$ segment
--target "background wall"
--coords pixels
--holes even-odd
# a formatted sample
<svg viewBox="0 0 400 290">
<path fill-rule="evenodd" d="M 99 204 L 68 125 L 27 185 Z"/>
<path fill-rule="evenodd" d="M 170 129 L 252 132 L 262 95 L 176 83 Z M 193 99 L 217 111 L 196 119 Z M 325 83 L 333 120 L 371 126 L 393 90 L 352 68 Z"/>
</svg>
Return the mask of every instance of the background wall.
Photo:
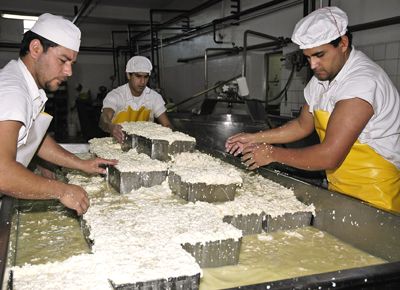
<svg viewBox="0 0 400 290">
<path fill-rule="evenodd" d="M 217 31 L 217 38 L 222 44 L 214 43 L 212 32 L 205 32 L 197 37 L 163 47 L 159 50 L 160 90 L 167 100 L 177 103 L 205 89 L 204 53 L 206 48 L 223 48 L 242 47 L 244 30 L 252 30 L 278 37 L 290 37 L 295 24 L 303 15 L 303 1 L 287 1 L 288 6 L 279 10 L 274 7 L 261 10 L 241 18 L 239 25 L 233 25 Z M 67 84 L 71 107 L 76 97 L 75 87 L 80 83 L 92 92 L 92 97 L 96 96 L 99 86 L 103 85 L 110 89 L 120 84 L 112 79 L 114 68 L 113 56 L 110 49 L 112 45 L 112 31 L 127 31 L 127 23 L 149 22 L 149 7 L 116 6 L 122 1 L 98 1 L 107 4 L 91 8 L 89 17 L 84 18 L 79 25 L 82 31 L 82 47 L 99 48 L 80 52 L 74 68 L 74 74 Z M 354 45 L 363 51 L 385 69 L 396 86 L 400 89 L 400 24 L 383 27 L 354 33 Z M 382 19 L 399 16 L 400 0 L 384 0 L 380 1 L 370 0 L 332 0 L 331 4 L 340 7 L 348 13 L 350 26 Z M 296 50 L 296 46 L 290 45 L 281 50 L 267 50 L 249 51 L 247 58 L 247 77 L 251 98 L 265 100 L 267 88 L 266 54 L 281 51 L 283 55 Z M 78 6 L 83 2 L 78 0 L 64 1 L 38 0 L 34 1 L 11 0 L 2 0 L 1 10 L 19 10 L 40 13 L 49 12 L 73 18 L 74 6 Z M 208 67 L 208 87 L 242 73 L 242 54 L 209 58 Z M 18 57 L 18 49 L 6 47 L 5 43 L 19 43 L 23 33 L 21 21 L 0 18 L 0 61 L 0 67 L 4 66 L 10 59 Z M 308 74 L 303 70 L 295 73 L 287 94 L 280 101 L 281 114 L 288 116 L 295 114 L 304 103 L 302 93 Z M 189 18 L 192 26 L 196 27 L 231 14 L 231 1 L 225 0 Z M 165 1 L 161 8 L 188 9 L 201 4 L 206 1 L 175 1 Z M 284 87 L 290 73 L 284 60 L 282 60 L 279 86 Z M 241 0 L 241 11 L 267 2 L 259 0 Z M 126 55 L 121 54 L 119 59 L 120 83 L 125 81 L 123 72 Z M 125 32 L 115 36 L 117 45 L 128 45 Z M 190 110 L 200 106 L 202 98 L 181 107 L 182 110 Z M 171 15 L 167 13 L 155 14 L 155 20 L 161 22 L 170 19 Z M 248 37 L 249 45 L 259 44 L 266 41 L 256 37 Z M 170 31 L 166 30 L 159 33 L 160 40 L 166 39 L 174 34 Z M 184 63 L 178 60 L 193 57 L 201 57 L 200 59 Z M 317 1 L 317 9 L 321 3 L 325 7 L 329 1 Z M 141 51 L 141 54 L 150 55 L 149 51 Z M 235 112 L 244 112 L 239 106 Z M 134 3 L 145 3 L 140 0 Z M 143 37 L 148 40 L 149 35 Z M 101 52 L 101 48 L 107 49 Z"/>
</svg>

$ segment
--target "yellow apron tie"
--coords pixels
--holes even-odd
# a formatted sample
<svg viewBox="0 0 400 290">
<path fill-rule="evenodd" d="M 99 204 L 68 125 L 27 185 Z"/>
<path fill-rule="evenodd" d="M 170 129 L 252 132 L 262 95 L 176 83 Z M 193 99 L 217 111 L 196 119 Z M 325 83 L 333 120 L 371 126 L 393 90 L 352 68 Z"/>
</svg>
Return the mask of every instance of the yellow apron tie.
<svg viewBox="0 0 400 290">
<path fill-rule="evenodd" d="M 127 111 L 122 111 L 117 114 L 116 115 L 112 121 L 113 124 L 117 124 L 125 122 L 148 121 L 149 121 L 150 114 L 150 110 L 149 110 L 143 106 L 138 109 L 140 110 L 133 110 L 129 105 Z"/>
<path fill-rule="evenodd" d="M 329 189 L 349 195 L 368 202 L 380 208 L 396 211 L 400 213 L 400 170 L 393 164 L 374 151 L 369 145 L 361 143 L 357 140 L 353 145 L 349 153 L 340 167 L 334 170 L 327 170 L 326 172 L 329 183 Z M 330 116 L 329 112 L 323 111 L 314 111 L 314 119 L 315 127 L 321 142 L 324 140 L 327 126 Z"/>
</svg>

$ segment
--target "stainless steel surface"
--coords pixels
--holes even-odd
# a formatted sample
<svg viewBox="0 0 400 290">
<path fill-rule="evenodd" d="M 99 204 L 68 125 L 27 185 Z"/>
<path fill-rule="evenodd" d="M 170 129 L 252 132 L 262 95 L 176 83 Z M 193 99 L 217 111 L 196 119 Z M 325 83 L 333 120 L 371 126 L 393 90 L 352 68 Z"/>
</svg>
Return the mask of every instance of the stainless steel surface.
<svg viewBox="0 0 400 290">
<path fill-rule="evenodd" d="M 81 153 L 85 153 L 89 152 L 89 144 L 85 143 L 64 143 L 59 145 L 62 145 L 60 146 L 72 153 L 77 154 Z"/>
<path fill-rule="evenodd" d="M 335 289 L 399 289 L 400 283 L 400 215 L 378 209 L 350 197 L 323 189 L 298 180 L 284 174 L 267 169 L 261 169 L 257 171 L 264 176 L 285 186 L 293 189 L 297 198 L 307 204 L 313 203 L 316 209 L 316 215 L 312 221 L 312 225 L 333 235 L 342 240 L 360 249 L 389 261 L 388 263 L 372 266 L 350 269 L 318 274 L 290 279 L 274 281 L 257 285 L 242 286 L 240 289 L 282 289 L 333 289 L 332 282 L 334 281 L 336 285 Z M 237 166 L 243 168 L 239 159 L 215 149 L 211 149 L 201 145 L 200 149 Z M 184 277 L 181 284 L 184 289 L 196 289 L 199 282 L 199 277 Z M 8 239 L 10 224 L 6 218 L 5 223 L 9 227 L 2 232 L 0 244 L 5 246 L 5 237 Z M 153 282 L 162 288 L 175 283 L 167 280 Z M 129 285 L 119 285 L 117 289 L 137 289 Z M 5 214 L 4 200 L 3 196 L 1 211 L 1 215 Z M 0 258 L 3 264 L 7 257 L 3 254 Z M 224 123 L 215 125 L 216 127 L 225 127 Z M 87 146 L 71 146 L 75 148 L 83 148 Z M 209 137 L 218 139 L 218 134 Z M 83 153 L 88 151 L 81 151 L 75 153 Z M 204 124 L 205 128 L 211 124 Z M 64 147 L 70 149 L 69 144 Z M 224 141 L 216 140 L 216 143 Z M 217 130 L 224 131 L 220 128 Z"/>
<path fill-rule="evenodd" d="M 165 289 L 176 289 L 195 290 L 199 289 L 200 279 L 200 274 L 192 276 L 183 276 L 175 278 L 161 279 L 152 281 L 132 283 L 128 284 L 124 284 L 118 285 L 110 281 L 110 285 L 112 286 L 112 289 L 119 290 L 130 290 Z"/>
<path fill-rule="evenodd" d="M 217 241 L 202 243 L 197 243 L 194 245 L 186 243 L 181 246 L 195 258 L 197 263 L 203 268 L 218 267 L 237 264 L 239 260 L 240 247 L 241 243 L 241 239 L 238 240 L 229 239 L 225 240 Z"/>
<path fill-rule="evenodd" d="M 135 140 L 136 145 L 136 149 L 138 153 L 144 153 L 148 155 L 153 159 L 156 159 L 162 161 L 166 161 L 170 160 L 172 155 L 183 152 L 190 152 L 194 150 L 195 146 L 195 142 L 185 141 L 175 141 L 170 144 L 168 141 L 164 140 L 151 139 L 141 136 L 133 136 L 131 140 Z"/>
<path fill-rule="evenodd" d="M 169 185 L 173 193 L 190 202 L 201 201 L 212 203 L 215 202 L 222 202 L 234 200 L 235 195 L 237 187 L 237 184 L 219 185 L 211 185 L 204 183 L 190 183 L 182 181 L 180 176 L 173 171 L 169 171 L 168 175 L 168 179 Z"/>
<path fill-rule="evenodd" d="M 313 203 L 316 208 L 316 215 L 312 222 L 314 226 L 329 233 L 350 244 L 362 250 L 392 262 L 400 260 L 400 214 L 381 210 L 358 200 L 342 194 L 329 191 L 319 186 L 314 186 L 281 172 L 273 170 L 269 167 L 259 168 L 258 173 L 288 188 L 293 188 L 294 192 L 299 200 L 307 204 Z M 255 132 L 266 128 L 266 124 L 260 124 L 254 123 L 245 116 L 224 115 L 214 116 L 176 116 L 171 119 L 176 129 L 184 132 L 195 137 L 200 150 L 218 157 L 241 168 L 245 168 L 238 158 L 224 152 L 224 145 L 226 138 L 241 131 L 250 132 Z M 309 145 L 305 143 L 298 146 Z"/>
<path fill-rule="evenodd" d="M 230 114 L 208 115 L 178 114 L 169 114 L 169 118 L 176 129 L 192 136 L 196 138 L 196 143 L 198 148 L 205 148 L 211 151 L 225 152 L 225 143 L 227 138 L 235 134 L 243 132 L 255 133 L 267 129 L 271 127 L 265 122 L 254 122 L 250 115 L 236 115 Z M 287 172 L 299 179 L 315 184 L 319 185 L 323 184 L 325 173 L 321 171 L 309 172 L 311 171 L 300 170 L 274 163 L 269 166 L 269 168 Z M 319 142 L 317 134 L 315 133 L 302 140 L 288 144 L 287 147 L 293 148 L 313 145 Z M 282 125 L 290 119 L 275 116 L 273 117 L 270 116 L 271 121 L 274 126 L 278 126 Z"/>
<path fill-rule="evenodd" d="M 109 182 L 114 189 L 120 193 L 123 194 L 129 193 L 133 190 L 139 189 L 141 187 L 150 187 L 161 184 L 163 182 L 164 182 L 167 176 L 167 171 L 160 171 L 138 172 L 122 172 L 112 166 L 109 169 Z"/>
<path fill-rule="evenodd" d="M 314 204 L 316 211 L 315 217 L 313 218 L 312 225 L 335 236 L 340 239 L 362 250 L 391 262 L 400 261 L 400 215 L 396 213 L 381 210 L 354 198 L 303 182 L 279 172 L 273 171 L 267 168 L 262 168 L 257 171 L 265 177 L 278 183 L 288 188 L 292 188 L 297 198 L 305 204 Z M 239 160 L 229 155 L 214 151 L 215 156 L 218 156 L 227 162 L 243 167 Z"/>
<path fill-rule="evenodd" d="M 265 232 L 272 232 L 280 230 L 290 230 L 305 226 L 311 225 L 312 217 L 313 217 L 311 212 L 298 212 L 294 213 L 287 213 L 281 216 L 274 217 L 267 215 L 263 220 L 262 227 Z"/>
<path fill-rule="evenodd" d="M 263 229 L 263 221 L 265 217 L 265 213 L 263 213 L 258 215 L 256 214 L 247 215 L 229 216 L 225 216 L 223 220 L 223 221 L 233 225 L 234 226 L 239 229 L 242 230 L 243 235 L 246 235 L 261 234 Z"/>
</svg>

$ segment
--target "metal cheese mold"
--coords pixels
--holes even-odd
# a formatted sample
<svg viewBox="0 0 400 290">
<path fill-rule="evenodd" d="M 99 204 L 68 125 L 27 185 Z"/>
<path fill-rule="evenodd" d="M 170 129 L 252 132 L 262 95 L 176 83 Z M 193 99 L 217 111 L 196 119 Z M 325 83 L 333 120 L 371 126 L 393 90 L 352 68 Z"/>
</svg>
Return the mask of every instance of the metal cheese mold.
<svg viewBox="0 0 400 290">
<path fill-rule="evenodd" d="M 168 178 L 169 185 L 173 193 L 190 202 L 201 201 L 210 202 L 208 203 L 230 201 L 234 200 L 235 195 L 238 185 L 236 184 L 221 185 L 201 183 L 191 183 L 182 181 L 181 176 L 172 171 L 169 171 Z"/>
<path fill-rule="evenodd" d="M 191 141 L 175 141 L 171 143 L 165 140 L 152 139 L 137 135 L 129 135 L 125 133 L 125 138 L 121 146 L 123 151 L 127 151 L 132 148 L 136 148 L 137 152 L 146 154 L 152 158 L 162 161 L 167 161 L 171 159 L 170 156 L 176 154 L 184 152 L 192 152 L 195 148 L 196 143 Z"/>
<path fill-rule="evenodd" d="M 162 279 L 155 280 L 143 282 L 139 282 L 126 284 L 122 284 L 118 285 L 111 281 L 110 282 L 114 290 L 139 290 L 162 289 L 180 289 L 195 290 L 199 289 L 200 277 L 200 273 L 192 276 L 182 276 L 174 278 Z"/>
<path fill-rule="evenodd" d="M 282 216 L 272 217 L 271 215 L 263 213 L 259 214 L 252 213 L 254 214 L 231 216 L 225 216 L 223 221 L 231 224 L 242 231 L 243 235 L 247 235 L 260 234 L 263 232 L 272 232 L 280 230 L 290 230 L 305 226 L 311 225 L 312 221 L 312 212 L 295 212 L 293 213 L 286 213 Z"/>
<path fill-rule="evenodd" d="M 195 258 L 197 263 L 199 264 L 201 268 L 205 268 L 218 267 L 230 265 L 236 265 L 239 260 L 240 247 L 241 243 L 241 238 L 237 240 L 231 239 L 222 240 L 218 241 L 212 241 L 204 243 L 196 243 L 195 245 L 188 243 L 183 244 L 182 247 Z"/>
<path fill-rule="evenodd" d="M 108 181 L 113 188 L 118 192 L 122 194 L 128 193 L 141 187 L 150 187 L 161 184 L 163 182 L 164 182 L 167 176 L 167 171 L 159 171 L 137 172 L 122 172 L 113 166 L 108 167 Z"/>
</svg>

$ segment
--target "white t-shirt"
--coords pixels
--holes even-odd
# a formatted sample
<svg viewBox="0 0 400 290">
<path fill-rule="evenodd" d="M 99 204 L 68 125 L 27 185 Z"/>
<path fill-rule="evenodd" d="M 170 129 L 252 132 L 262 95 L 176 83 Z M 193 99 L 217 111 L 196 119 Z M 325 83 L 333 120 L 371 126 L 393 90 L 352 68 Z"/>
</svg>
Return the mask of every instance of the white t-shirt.
<svg viewBox="0 0 400 290">
<path fill-rule="evenodd" d="M 140 97 L 133 96 L 127 83 L 115 89 L 108 93 L 103 101 L 103 108 L 112 108 L 115 112 L 114 116 L 116 116 L 119 112 L 127 110 L 129 106 L 136 111 L 143 107 L 150 110 L 150 121 L 154 121 L 154 118 L 158 118 L 160 115 L 166 111 L 164 99 L 163 101 L 162 96 L 150 88 L 146 87 Z"/>
<path fill-rule="evenodd" d="M 18 61 L 12 60 L 2 69 L 0 71 L 0 121 L 7 121 L 11 120 L 20 122 L 24 125 L 20 129 L 18 137 L 18 142 L 17 147 L 19 147 L 23 144 L 25 144 L 30 130 L 34 121 L 39 115 L 43 111 L 45 103 L 47 99 L 45 92 L 37 86 L 32 76 L 20 58 Z"/>
<path fill-rule="evenodd" d="M 333 81 L 329 85 L 329 81 L 320 81 L 314 76 L 309 82 L 304 90 L 304 96 L 309 106 L 309 110 L 312 114 L 316 110 L 322 110 L 331 113 L 338 101 L 357 97 L 366 101 L 373 107 L 374 114 L 361 133 L 358 139 L 362 144 L 367 144 L 387 160 L 391 162 L 400 168 L 400 97 L 398 91 L 382 68 L 372 61 L 362 52 L 354 49 L 353 47 L 348 60 Z"/>
</svg>

